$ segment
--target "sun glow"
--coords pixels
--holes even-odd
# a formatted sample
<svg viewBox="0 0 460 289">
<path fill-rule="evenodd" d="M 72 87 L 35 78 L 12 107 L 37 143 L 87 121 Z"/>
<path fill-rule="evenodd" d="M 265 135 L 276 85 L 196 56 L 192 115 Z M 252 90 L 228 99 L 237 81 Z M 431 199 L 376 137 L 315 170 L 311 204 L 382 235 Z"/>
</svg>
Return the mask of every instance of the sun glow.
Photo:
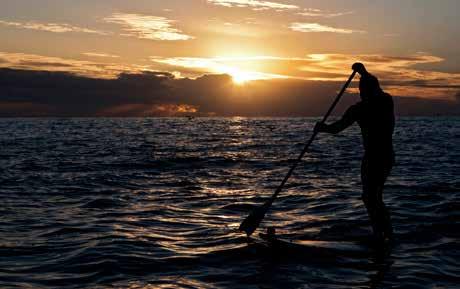
<svg viewBox="0 0 460 289">
<path fill-rule="evenodd" d="M 262 78 L 257 72 L 244 71 L 237 68 L 232 67 L 228 67 L 224 70 L 226 71 L 221 71 L 221 73 L 225 73 L 229 74 L 232 78 L 232 79 L 235 84 L 242 85 L 248 82 L 249 81 L 258 80 Z"/>
<path fill-rule="evenodd" d="M 265 59 L 273 59 L 269 57 L 259 56 L 254 57 L 224 57 L 202 58 L 179 57 L 177 58 L 165 58 L 151 57 L 152 61 L 177 67 L 198 69 L 205 73 L 227 74 L 231 76 L 234 83 L 238 85 L 242 85 L 250 81 L 286 78 L 290 78 L 288 76 L 257 71 L 252 69 L 251 65 L 247 65 L 253 62 L 258 62 Z"/>
<path fill-rule="evenodd" d="M 235 75 L 232 75 L 232 79 L 234 83 L 240 85 L 244 84 L 252 79 L 243 73 Z"/>
</svg>

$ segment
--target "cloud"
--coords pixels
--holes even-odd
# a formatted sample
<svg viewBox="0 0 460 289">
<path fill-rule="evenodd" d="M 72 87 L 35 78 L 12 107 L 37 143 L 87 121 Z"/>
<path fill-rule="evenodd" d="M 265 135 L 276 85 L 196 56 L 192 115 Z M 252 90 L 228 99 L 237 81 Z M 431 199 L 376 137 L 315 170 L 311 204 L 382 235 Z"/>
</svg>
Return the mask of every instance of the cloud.
<svg viewBox="0 0 460 289">
<path fill-rule="evenodd" d="M 91 57 L 95 57 L 110 58 L 118 58 L 121 56 L 110 54 L 105 53 L 91 52 L 86 52 L 81 54 Z"/>
<path fill-rule="evenodd" d="M 288 79 L 294 79 L 316 81 L 337 82 L 344 81 L 351 72 L 351 64 L 355 62 L 363 62 L 369 70 L 379 78 L 385 90 L 397 96 L 416 96 L 424 98 L 452 99 L 460 86 L 460 74 L 443 72 L 416 68 L 419 64 L 434 64 L 444 61 L 444 58 L 422 53 L 418 53 L 408 56 L 391 56 L 374 54 L 360 55 L 334 54 L 310 54 L 304 57 L 281 57 L 265 56 L 243 57 L 222 57 L 204 58 L 176 57 L 170 58 L 154 57 L 150 59 L 159 66 L 159 70 L 174 71 L 183 76 L 195 78 L 204 74 L 219 73 L 225 73 L 237 78 L 240 73 L 247 80 Z"/>
<path fill-rule="evenodd" d="M 179 79 L 167 72 L 121 73 L 117 78 L 109 79 L 90 78 L 63 72 L 35 71 L 0 69 L 0 117 L 23 116 L 150 116 L 207 115 L 230 116 L 238 115 L 245 116 L 318 116 L 324 114 L 339 89 L 343 85 L 343 81 L 316 81 L 292 79 L 278 79 L 254 81 L 249 83 L 244 87 L 235 86 L 228 75 L 206 75 L 193 79 Z M 412 115 L 460 114 L 460 101 L 432 99 L 423 99 L 412 97 L 403 98 L 395 97 L 396 109 L 399 114 Z M 340 102 L 335 114 L 341 114 L 346 108 L 357 100 L 357 96 L 347 93 Z"/>
<path fill-rule="evenodd" d="M 2 90 L 0 94 L 0 115 L 18 115 L 79 116 L 92 116 L 105 115 L 110 116 L 135 115 L 142 116 L 158 110 L 158 115 L 168 115 L 173 109 L 179 112 L 191 110 L 191 106 L 180 106 L 173 97 L 169 97 L 168 82 L 173 78 L 172 74 L 147 72 L 141 73 L 120 73 L 117 78 L 111 79 L 90 78 L 63 72 L 35 71 L 0 69 L 0 86 Z"/>
<path fill-rule="evenodd" d="M 460 86 L 460 74 L 444 72 L 433 70 L 416 68 L 422 64 L 436 64 L 445 60 L 443 58 L 424 53 L 416 53 L 409 56 L 393 56 L 373 54 L 363 55 L 329 54 L 313 54 L 308 56 L 315 62 L 303 66 L 298 69 L 311 75 L 327 72 L 338 75 L 334 77 L 326 76 L 309 78 L 312 80 L 329 81 L 342 79 L 350 73 L 350 65 L 355 62 L 361 62 L 365 64 L 369 71 L 378 77 L 385 90 L 395 96 L 408 97 L 415 96 L 419 98 L 442 99 L 447 99 L 452 100 L 456 91 Z"/>
<path fill-rule="evenodd" d="M 297 13 L 300 15 L 311 17 L 312 17 L 332 18 L 342 16 L 349 15 L 354 13 L 353 11 L 339 12 L 332 13 L 323 11 L 318 9 L 309 8 L 305 8 L 303 12 Z"/>
<path fill-rule="evenodd" d="M 425 53 L 417 53 L 405 56 L 397 56 L 374 54 L 355 55 L 341 54 L 311 54 L 301 57 L 256 56 L 248 57 L 151 57 L 152 64 L 142 65 L 79 60 L 20 53 L 10 53 L 0 52 L 0 67 L 27 70 L 41 70 L 55 72 L 63 72 L 93 78 L 114 79 L 123 73 L 132 73 L 137 74 L 145 72 L 165 71 L 179 77 L 185 77 L 197 79 L 206 74 L 227 74 L 233 77 L 233 82 L 248 85 L 255 80 L 263 80 L 267 81 L 282 80 L 314 81 L 334 83 L 343 82 L 351 72 L 351 64 L 358 61 L 364 63 L 370 72 L 378 77 L 384 90 L 395 96 L 455 100 L 460 87 L 460 74 L 456 73 L 439 71 L 426 68 L 442 62 L 443 58 Z"/>
<path fill-rule="evenodd" d="M 77 75 L 100 78 L 116 78 L 121 72 L 139 72 L 153 69 L 150 66 L 128 65 L 109 63 L 103 63 L 88 61 L 69 59 L 22 53 L 14 53 L 0 52 L 0 68 L 10 68 L 30 70 L 41 70 L 72 73 Z"/>
<path fill-rule="evenodd" d="M 189 74 L 189 72 L 205 74 L 228 74 L 237 82 L 244 82 L 254 80 L 272 79 L 289 78 L 280 74 L 267 73 L 246 69 L 242 65 L 238 65 L 238 63 L 263 60 L 263 57 L 230 57 L 226 58 L 222 57 L 208 58 L 186 57 L 163 58 L 159 57 L 151 57 L 151 60 L 156 63 L 163 64 L 177 68 L 184 68 L 187 70 L 182 70 L 180 74 Z"/>
<path fill-rule="evenodd" d="M 298 9 L 299 7 L 295 5 L 291 5 L 277 2 L 266 1 L 252 0 L 208 0 L 208 3 L 221 6 L 228 7 L 248 7 L 254 10 L 264 10 L 268 9 L 285 10 L 289 10 Z"/>
<path fill-rule="evenodd" d="M 195 114 L 198 112 L 198 108 L 194 106 L 190 105 L 182 104 L 150 104 L 142 103 L 134 104 L 128 103 L 114 106 L 110 106 L 97 112 L 94 116 L 116 117 L 137 116 L 135 117 L 162 116 L 181 116 Z"/>
<path fill-rule="evenodd" d="M 163 41 L 168 41 L 189 40 L 194 38 L 194 37 L 183 33 L 182 31 L 172 26 L 175 21 L 163 17 L 135 14 L 114 13 L 109 17 L 104 18 L 104 21 L 117 24 L 122 25 L 125 33 L 122 35 L 136 37 L 142 39 L 158 40 Z"/>
<path fill-rule="evenodd" d="M 318 32 L 323 32 L 340 33 L 344 34 L 359 33 L 365 33 L 364 31 L 347 29 L 341 28 L 336 28 L 316 23 L 304 23 L 296 22 L 290 24 L 289 28 L 294 31 L 299 32 L 309 33 Z"/>
<path fill-rule="evenodd" d="M 437 72 L 426 70 L 424 71 L 413 68 L 417 64 L 428 64 L 439 63 L 445 59 L 433 55 L 421 53 L 416 53 L 408 56 L 392 56 L 377 54 L 365 54 L 361 55 L 341 54 L 309 54 L 305 59 L 310 61 L 307 65 L 303 65 L 300 70 L 313 73 L 324 72 L 332 72 L 339 73 L 346 75 L 350 69 L 350 65 L 354 62 L 363 62 L 373 73 L 380 74 L 380 78 L 399 80 L 403 81 L 419 79 L 423 79 L 431 74 L 431 79 Z M 318 80 L 332 80 L 329 78 L 315 78 Z"/>
<path fill-rule="evenodd" d="M 43 23 L 30 21 L 28 22 L 16 22 L 6 21 L 0 20 L 0 25 L 8 26 L 25 29 L 37 30 L 50 32 L 57 33 L 66 33 L 71 32 L 86 33 L 104 35 L 108 35 L 109 33 L 102 31 L 85 28 L 79 27 L 64 23 Z"/>
</svg>

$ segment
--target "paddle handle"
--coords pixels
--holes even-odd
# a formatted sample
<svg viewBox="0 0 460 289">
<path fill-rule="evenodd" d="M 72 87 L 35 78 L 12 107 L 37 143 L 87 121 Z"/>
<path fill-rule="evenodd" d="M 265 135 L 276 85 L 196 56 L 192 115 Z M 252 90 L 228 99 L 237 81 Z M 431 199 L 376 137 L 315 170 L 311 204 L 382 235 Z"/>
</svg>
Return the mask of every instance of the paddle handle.
<svg viewBox="0 0 460 289">
<path fill-rule="evenodd" d="M 290 177 L 297 166 L 300 162 L 303 157 L 308 150 L 309 146 L 311 145 L 318 133 L 318 132 L 314 131 L 314 132 L 305 146 L 301 153 L 296 160 L 285 177 L 272 196 L 266 203 L 265 206 L 270 206 L 281 191 L 287 181 Z M 328 118 L 338 103 L 344 93 L 356 74 L 356 71 L 353 71 L 349 78 L 342 88 L 329 109 L 321 121 L 321 123 L 325 123 Z"/>
</svg>

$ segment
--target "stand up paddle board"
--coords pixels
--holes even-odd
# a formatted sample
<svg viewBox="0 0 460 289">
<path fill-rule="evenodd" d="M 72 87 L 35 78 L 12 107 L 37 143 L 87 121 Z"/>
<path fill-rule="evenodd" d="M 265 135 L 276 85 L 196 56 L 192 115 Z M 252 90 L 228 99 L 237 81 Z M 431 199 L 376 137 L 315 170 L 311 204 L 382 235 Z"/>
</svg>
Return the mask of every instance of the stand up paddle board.
<svg viewBox="0 0 460 289">
<path fill-rule="evenodd" d="M 255 235 L 251 237 L 251 242 L 263 248 L 267 252 L 282 256 L 283 255 L 297 256 L 328 257 L 350 256 L 357 257 L 363 257 L 368 256 L 374 253 L 376 248 L 367 242 L 359 241 L 337 241 L 315 240 L 309 240 L 293 238 L 285 238 L 274 235 L 274 230 L 270 229 L 265 233 L 261 233 L 257 236 Z"/>
</svg>

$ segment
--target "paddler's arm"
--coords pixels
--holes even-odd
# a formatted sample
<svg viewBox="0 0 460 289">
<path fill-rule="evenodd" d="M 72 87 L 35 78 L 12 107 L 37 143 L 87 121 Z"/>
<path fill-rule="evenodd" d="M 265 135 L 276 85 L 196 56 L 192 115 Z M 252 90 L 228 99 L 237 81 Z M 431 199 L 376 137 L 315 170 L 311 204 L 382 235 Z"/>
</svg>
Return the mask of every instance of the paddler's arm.
<svg viewBox="0 0 460 289">
<path fill-rule="evenodd" d="M 359 105 L 353 105 L 347 110 L 340 120 L 337 121 L 329 125 L 321 122 L 316 123 L 314 130 L 318 133 L 320 132 L 324 132 L 328 133 L 335 134 L 339 133 L 344 130 L 350 126 L 357 120 L 357 116 L 359 109 Z"/>
</svg>

